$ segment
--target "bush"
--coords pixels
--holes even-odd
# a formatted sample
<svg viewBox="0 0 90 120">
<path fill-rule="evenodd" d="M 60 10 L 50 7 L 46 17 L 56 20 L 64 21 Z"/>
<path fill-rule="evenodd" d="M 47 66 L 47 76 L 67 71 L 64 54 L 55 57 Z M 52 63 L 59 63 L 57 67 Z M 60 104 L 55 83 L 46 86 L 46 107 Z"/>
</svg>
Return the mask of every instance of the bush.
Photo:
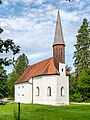
<svg viewBox="0 0 90 120">
<path fill-rule="evenodd" d="M 71 97 L 70 100 L 74 102 L 81 102 L 86 101 L 86 97 L 82 94 L 80 92 L 76 92 L 78 93 L 74 93 Z"/>
</svg>

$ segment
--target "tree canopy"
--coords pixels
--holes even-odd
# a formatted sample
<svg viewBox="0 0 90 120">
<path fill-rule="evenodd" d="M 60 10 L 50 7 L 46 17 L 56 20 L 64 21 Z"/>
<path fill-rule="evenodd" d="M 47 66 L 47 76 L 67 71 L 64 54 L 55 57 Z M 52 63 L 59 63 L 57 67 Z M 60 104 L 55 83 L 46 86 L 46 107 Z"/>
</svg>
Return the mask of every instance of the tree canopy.
<svg viewBox="0 0 90 120">
<path fill-rule="evenodd" d="M 7 81 L 6 83 L 7 79 L 6 70 L 5 71 L 4 67 L 0 66 L 0 99 L 4 97 L 8 96 L 8 92 Z"/>
<path fill-rule="evenodd" d="M 90 29 L 88 20 L 85 18 L 83 20 L 83 24 L 81 25 L 79 30 L 78 31 L 78 35 L 76 35 L 77 41 L 75 45 L 76 51 L 74 52 L 74 56 L 75 62 L 74 60 L 74 65 L 76 69 L 76 73 L 78 74 L 83 70 L 86 68 L 90 68 Z"/>
<path fill-rule="evenodd" d="M 74 56 L 75 62 L 74 60 L 75 72 L 75 76 L 70 78 L 70 96 L 71 100 L 80 102 L 84 101 L 85 103 L 85 101 L 90 102 L 90 98 L 89 100 L 90 96 L 90 29 L 88 20 L 85 17 L 83 20 L 82 26 L 81 24 L 79 31 L 78 29 L 78 35 L 76 35 L 77 41 L 75 45 L 76 51 L 74 52 Z"/>
<path fill-rule="evenodd" d="M 20 47 L 15 45 L 16 44 L 12 41 L 14 40 L 9 39 L 5 40 L 2 40 L 0 37 L 0 54 L 2 54 L 7 53 L 11 51 L 13 54 L 14 55 L 18 53 L 19 53 L 20 49 Z M 7 66 L 11 64 L 12 64 L 13 59 L 8 59 L 8 57 L 4 57 L 6 58 L 0 58 L 0 66 L 3 65 Z M 4 31 L 2 30 L 4 29 L 0 28 L 0 34 Z"/>
<path fill-rule="evenodd" d="M 26 55 L 24 53 L 18 57 L 14 65 L 14 71 L 20 75 L 24 72 L 27 67 L 29 63 L 29 61 Z"/>
<path fill-rule="evenodd" d="M 2 58 L 4 57 L 0 57 L 0 98 L 2 98 L 8 95 L 8 91 L 7 80 L 6 69 L 5 71 L 4 66 L 8 66 L 8 65 L 12 64 L 13 60 L 14 59 L 9 59 L 8 57 Z M 0 37 L 0 54 L 2 54 L 7 53 L 11 51 L 13 54 L 13 55 L 17 54 L 20 50 L 20 47 L 15 45 L 16 44 L 12 41 L 14 40 L 9 39 L 5 40 L 2 40 Z M 0 34 L 4 31 L 2 30 L 4 29 L 0 28 Z"/>
</svg>

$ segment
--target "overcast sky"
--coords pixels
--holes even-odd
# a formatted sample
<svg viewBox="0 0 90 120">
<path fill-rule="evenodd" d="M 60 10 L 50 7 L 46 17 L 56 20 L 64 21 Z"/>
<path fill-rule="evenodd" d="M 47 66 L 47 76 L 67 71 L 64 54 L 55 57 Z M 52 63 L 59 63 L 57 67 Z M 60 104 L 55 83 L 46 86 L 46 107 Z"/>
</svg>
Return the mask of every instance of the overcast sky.
<svg viewBox="0 0 90 120">
<path fill-rule="evenodd" d="M 90 0 L 71 0 L 71 2 L 70 2 L 63 0 L 2 0 L 3 4 L 1 5 L 0 6 L 0 25 L 4 30 L 4 31 L 0 36 L 3 40 L 4 39 L 10 38 L 14 40 L 15 44 L 19 45 L 21 47 L 21 51 L 20 52 L 16 57 L 18 57 L 20 54 L 25 53 L 29 60 L 30 65 L 42 60 L 46 59 L 52 56 L 52 46 L 54 39 L 55 29 L 57 13 L 58 9 L 60 10 L 62 26 L 65 44 L 66 44 L 66 65 L 74 66 L 73 65 L 73 55 L 75 50 L 74 45 L 76 41 L 76 35 L 79 28 L 82 23 L 83 18 L 87 18 L 89 22 L 90 20 Z M 12 54 L 10 52 L 7 56 L 9 56 L 9 58 L 12 58 Z M 5 57 L 6 55 L 6 54 L 0 54 L 0 57 Z M 11 67 L 7 67 L 8 72 L 12 71 L 11 70 Z"/>
</svg>

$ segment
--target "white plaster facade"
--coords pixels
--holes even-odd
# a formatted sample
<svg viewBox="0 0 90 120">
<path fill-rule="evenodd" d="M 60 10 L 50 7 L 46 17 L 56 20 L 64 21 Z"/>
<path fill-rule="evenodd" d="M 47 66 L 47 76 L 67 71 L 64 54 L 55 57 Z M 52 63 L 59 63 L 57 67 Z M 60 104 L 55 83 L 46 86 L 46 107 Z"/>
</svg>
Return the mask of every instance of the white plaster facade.
<svg viewBox="0 0 90 120">
<path fill-rule="evenodd" d="M 68 105 L 69 103 L 69 78 L 70 77 L 66 76 L 65 71 L 65 64 L 60 63 L 59 65 L 60 75 L 43 75 L 31 78 L 28 82 L 15 84 L 15 102 L 28 103 L 42 104 L 55 105 L 61 105 L 63 104 Z M 48 87 L 51 88 L 51 91 L 48 91 Z M 48 92 L 50 92 L 51 95 L 50 96 Z"/>
</svg>

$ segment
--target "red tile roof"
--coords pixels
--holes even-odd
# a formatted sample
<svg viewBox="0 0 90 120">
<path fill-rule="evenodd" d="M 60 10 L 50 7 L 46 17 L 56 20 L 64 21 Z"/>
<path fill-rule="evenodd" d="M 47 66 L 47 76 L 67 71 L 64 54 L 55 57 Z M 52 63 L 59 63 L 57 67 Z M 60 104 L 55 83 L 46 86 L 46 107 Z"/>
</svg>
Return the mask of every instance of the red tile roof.
<svg viewBox="0 0 90 120">
<path fill-rule="evenodd" d="M 30 80 L 30 78 L 41 75 L 52 74 L 59 74 L 59 71 L 55 68 L 53 58 L 48 58 L 50 59 L 47 59 L 43 61 L 37 63 L 31 66 L 28 66 L 26 70 L 24 72 L 16 82 L 17 83 L 26 82 Z"/>
</svg>

